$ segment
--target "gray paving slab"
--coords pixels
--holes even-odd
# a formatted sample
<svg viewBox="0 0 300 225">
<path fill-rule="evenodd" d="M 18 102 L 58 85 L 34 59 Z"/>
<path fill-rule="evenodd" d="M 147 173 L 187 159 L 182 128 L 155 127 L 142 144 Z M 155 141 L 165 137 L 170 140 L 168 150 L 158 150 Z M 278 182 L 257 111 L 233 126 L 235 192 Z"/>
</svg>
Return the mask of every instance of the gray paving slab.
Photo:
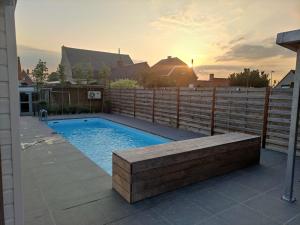
<svg viewBox="0 0 300 225">
<path fill-rule="evenodd" d="M 250 225 L 285 224 L 294 225 L 299 224 L 300 212 L 298 203 L 291 205 L 280 200 L 286 163 L 286 158 L 285 154 L 262 149 L 260 165 L 241 170 L 201 182 L 130 205 L 121 198 L 111 187 L 111 177 L 73 146 L 53 131 L 43 123 L 32 117 L 21 117 L 21 140 L 23 144 L 22 157 L 22 171 L 25 213 L 25 225 L 43 224 L 48 225 L 72 225 L 130 224 L 137 225 L 165 224 L 230 225 Z M 201 134 L 197 134 L 118 115 L 91 114 L 93 115 L 80 115 L 80 117 L 101 117 L 176 140 L 180 140 L 202 136 Z M 300 200 L 300 162 L 299 157 L 296 161 L 295 194 Z M 56 120 L 63 117 L 55 117 Z"/>
<path fill-rule="evenodd" d="M 226 224 L 231 225 L 277 225 L 281 223 L 279 223 L 266 216 L 251 209 L 245 206 L 241 205 L 237 205 L 224 211 L 218 215 L 216 216 L 219 218 Z"/>
</svg>

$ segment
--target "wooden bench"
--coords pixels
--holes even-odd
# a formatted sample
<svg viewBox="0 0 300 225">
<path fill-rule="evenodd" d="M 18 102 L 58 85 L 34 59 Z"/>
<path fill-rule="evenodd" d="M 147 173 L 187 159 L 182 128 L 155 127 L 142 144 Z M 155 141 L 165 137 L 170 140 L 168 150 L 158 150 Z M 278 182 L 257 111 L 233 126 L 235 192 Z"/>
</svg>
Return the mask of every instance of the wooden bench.
<svg viewBox="0 0 300 225">
<path fill-rule="evenodd" d="M 169 191 L 215 176 L 224 174 L 234 170 L 242 168 L 259 163 L 260 155 L 260 137 L 239 133 L 229 133 L 226 134 L 172 142 L 164 144 L 118 152 L 113 152 L 113 173 L 112 178 L 113 188 L 130 203 L 131 203 Z"/>
</svg>

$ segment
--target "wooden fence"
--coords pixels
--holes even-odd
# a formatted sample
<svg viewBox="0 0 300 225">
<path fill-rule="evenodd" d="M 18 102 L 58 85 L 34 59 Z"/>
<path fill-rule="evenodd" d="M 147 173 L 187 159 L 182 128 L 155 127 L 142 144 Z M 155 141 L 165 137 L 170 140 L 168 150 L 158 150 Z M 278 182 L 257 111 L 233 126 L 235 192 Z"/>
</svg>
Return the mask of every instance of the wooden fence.
<svg viewBox="0 0 300 225">
<path fill-rule="evenodd" d="M 46 100 L 49 104 L 49 108 L 56 108 L 64 110 L 68 110 L 70 108 L 78 107 L 87 112 L 102 112 L 103 98 L 99 99 L 88 99 L 88 91 L 101 91 L 102 97 L 105 96 L 103 87 L 94 85 L 86 86 L 73 85 L 69 86 L 62 87 L 60 86 L 44 87 L 44 95 L 47 95 Z"/>
<path fill-rule="evenodd" d="M 287 151 L 292 97 L 292 89 L 249 88 L 225 87 L 227 88 L 172 88 L 150 89 L 114 89 L 110 90 L 110 97 L 112 101 L 113 112 L 161 124 L 210 135 L 232 132 L 241 132 L 258 135 L 262 136 L 262 146 L 271 149 L 279 151 Z M 300 141 L 297 146 L 300 150 Z"/>
</svg>

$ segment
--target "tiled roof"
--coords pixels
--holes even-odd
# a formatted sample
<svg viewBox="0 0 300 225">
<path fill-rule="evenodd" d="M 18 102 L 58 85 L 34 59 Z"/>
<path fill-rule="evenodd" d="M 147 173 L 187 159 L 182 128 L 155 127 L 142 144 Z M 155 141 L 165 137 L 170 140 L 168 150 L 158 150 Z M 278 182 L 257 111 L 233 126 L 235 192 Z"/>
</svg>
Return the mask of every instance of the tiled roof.
<svg viewBox="0 0 300 225">
<path fill-rule="evenodd" d="M 183 67 L 188 68 L 188 65 L 178 58 L 176 57 L 168 57 L 167 59 L 163 59 L 161 60 L 157 63 L 151 67 L 151 72 L 156 74 L 160 76 L 165 76 L 170 75 L 170 74 L 174 68 L 176 68 Z"/>
<path fill-rule="evenodd" d="M 141 63 L 136 63 L 136 64 L 120 66 L 112 68 L 111 74 L 111 78 L 112 80 L 123 79 L 136 79 L 136 76 L 139 75 L 139 74 L 149 70 L 150 68 L 146 61 Z"/>
<path fill-rule="evenodd" d="M 65 47 L 64 45 L 62 48 L 64 52 L 65 51 L 69 61 L 71 65 L 73 68 L 76 64 L 89 63 L 91 64 L 94 70 L 100 70 L 102 69 L 104 65 L 112 68 L 118 65 L 119 62 L 122 61 L 122 63 L 128 65 L 133 64 L 133 62 L 129 55 L 123 54 L 112 53 L 96 51 L 80 49 Z"/>
</svg>

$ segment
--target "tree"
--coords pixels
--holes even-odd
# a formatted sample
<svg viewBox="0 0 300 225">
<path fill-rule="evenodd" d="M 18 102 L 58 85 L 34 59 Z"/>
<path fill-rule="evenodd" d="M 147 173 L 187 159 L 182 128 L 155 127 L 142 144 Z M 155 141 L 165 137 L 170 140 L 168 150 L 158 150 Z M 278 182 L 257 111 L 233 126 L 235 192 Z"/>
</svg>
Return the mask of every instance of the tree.
<svg viewBox="0 0 300 225">
<path fill-rule="evenodd" d="M 47 81 L 50 82 L 55 81 L 59 81 L 59 76 L 57 72 L 53 72 L 47 77 Z"/>
<path fill-rule="evenodd" d="M 81 84 L 84 78 L 84 74 L 82 64 L 76 64 L 73 69 L 73 77 L 76 83 L 77 84 Z"/>
<path fill-rule="evenodd" d="M 270 81 L 269 76 L 269 74 L 267 74 L 263 71 L 246 69 L 246 67 L 243 72 L 230 74 L 228 78 L 231 86 L 253 87 L 265 87 L 269 86 Z"/>
<path fill-rule="evenodd" d="M 139 87 L 138 82 L 134 80 L 125 79 L 121 79 L 116 81 L 115 81 L 111 83 L 111 88 L 135 88 Z"/>
<path fill-rule="evenodd" d="M 39 61 L 35 68 L 33 69 L 32 74 L 35 79 L 38 94 L 38 98 L 40 101 L 41 93 L 41 88 L 45 81 L 48 74 L 48 69 L 45 62 L 40 59 L 39 60 Z"/>
<path fill-rule="evenodd" d="M 57 70 L 58 79 L 59 79 L 61 86 L 61 111 L 63 115 L 64 105 L 64 91 L 65 79 L 66 81 L 65 77 L 64 66 L 61 64 L 59 64 Z"/>
<path fill-rule="evenodd" d="M 84 74 L 86 78 L 86 84 L 90 84 L 93 78 L 94 78 L 93 75 L 93 68 L 91 64 L 89 62 L 88 64 L 84 64 Z"/>
<path fill-rule="evenodd" d="M 97 71 L 96 76 L 96 80 L 97 84 L 101 84 L 104 83 L 106 85 L 111 73 L 110 67 L 109 67 L 104 64 L 102 65 L 102 70 Z"/>
<path fill-rule="evenodd" d="M 85 80 L 86 84 L 88 84 L 92 81 L 93 77 L 93 68 L 91 64 L 89 63 L 79 63 L 75 65 L 73 69 L 73 77 L 74 79 L 77 84 L 82 84 Z"/>
<path fill-rule="evenodd" d="M 64 85 L 66 81 L 65 73 L 65 69 L 63 65 L 61 64 L 59 64 L 57 69 L 57 73 L 56 71 L 58 78 L 59 82 L 60 80 L 61 85 Z"/>
</svg>

